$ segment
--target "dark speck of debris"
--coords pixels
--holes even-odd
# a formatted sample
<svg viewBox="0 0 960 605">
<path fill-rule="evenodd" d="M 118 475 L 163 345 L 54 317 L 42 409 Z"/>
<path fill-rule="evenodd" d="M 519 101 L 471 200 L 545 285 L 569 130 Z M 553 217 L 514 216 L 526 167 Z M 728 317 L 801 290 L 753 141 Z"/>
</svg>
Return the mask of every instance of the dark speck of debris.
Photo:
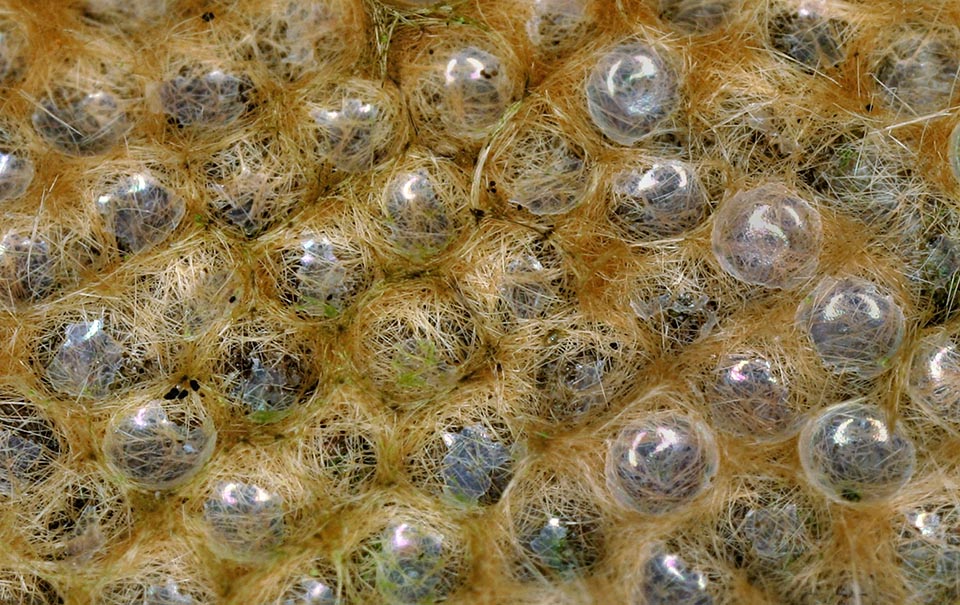
<svg viewBox="0 0 960 605">
<path fill-rule="evenodd" d="M 215 17 L 214 13 L 209 11 L 204 13 L 203 13 L 201 17 L 203 21 L 208 23 L 214 19 Z"/>
</svg>

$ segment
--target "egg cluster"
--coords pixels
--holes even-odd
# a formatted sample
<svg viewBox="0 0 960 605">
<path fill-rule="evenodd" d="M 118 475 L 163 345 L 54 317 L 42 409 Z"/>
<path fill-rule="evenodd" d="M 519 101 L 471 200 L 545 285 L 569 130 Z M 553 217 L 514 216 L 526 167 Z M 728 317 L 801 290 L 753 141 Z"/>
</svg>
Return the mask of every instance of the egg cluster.
<svg viewBox="0 0 960 605">
<path fill-rule="evenodd" d="M 960 598 L 960 459 L 960 131 L 954 106 L 960 67 L 960 7 L 949 2 L 785 0 L 1 0 L 0 10 L 0 422 L 0 603 L 84 605 L 587 604 L 673 605 L 950 603 Z"/>
</svg>

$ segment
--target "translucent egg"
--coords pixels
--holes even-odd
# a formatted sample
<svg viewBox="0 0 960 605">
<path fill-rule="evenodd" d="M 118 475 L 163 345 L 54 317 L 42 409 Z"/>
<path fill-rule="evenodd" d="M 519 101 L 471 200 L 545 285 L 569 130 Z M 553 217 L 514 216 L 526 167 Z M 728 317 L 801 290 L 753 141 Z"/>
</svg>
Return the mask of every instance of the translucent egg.
<svg viewBox="0 0 960 605">
<path fill-rule="evenodd" d="M 575 143 L 567 140 L 556 133 L 534 130 L 525 132 L 512 146 L 512 150 L 521 163 L 509 168 L 516 172 L 510 176 L 510 182 L 506 183 L 510 202 L 517 205 L 538 216 L 549 216 L 567 213 L 582 202 L 587 190 L 589 166 L 585 159 L 585 151 Z"/>
<path fill-rule="evenodd" d="M 628 42 L 609 49 L 600 58 L 586 80 L 585 87 L 588 112 L 595 125 L 605 136 L 622 145 L 630 146 L 652 132 L 659 123 L 675 111 L 679 103 L 679 84 L 677 74 L 655 49 L 641 42 Z"/>
<path fill-rule="evenodd" d="M 841 31 L 842 23 L 822 15 L 813 2 L 803 2 L 797 9 L 777 14 L 771 23 L 770 36 L 773 48 L 804 67 L 814 71 L 835 66 L 843 60 L 844 55 L 841 43 Z"/>
<path fill-rule="evenodd" d="M 508 260 L 498 289 L 500 297 L 499 304 L 506 316 L 506 321 L 513 319 L 531 319 L 543 316 L 547 310 L 557 302 L 557 294 L 550 278 L 551 271 L 547 269 L 538 257 L 531 254 L 520 254 Z"/>
<path fill-rule="evenodd" d="M 750 353 L 725 354 L 715 369 L 706 396 L 712 419 L 718 428 L 739 436 L 759 441 L 776 440 L 788 437 L 797 426 L 800 412 L 794 407 L 786 379 L 779 367 L 762 355 Z"/>
<path fill-rule="evenodd" d="M 138 173 L 121 178 L 96 200 L 97 207 L 108 229 L 115 237 L 118 248 L 123 252 L 136 253 L 150 248 L 167 238 L 178 226 L 186 211 L 186 206 L 184 200 L 172 192 L 152 176 L 146 173 Z"/>
<path fill-rule="evenodd" d="M 21 152 L 3 151 L 0 154 L 0 201 L 16 199 L 23 196 L 32 182 L 35 172 L 33 161 L 25 154 Z"/>
<path fill-rule="evenodd" d="M 252 84 L 245 77 L 228 73 L 219 69 L 213 69 L 208 71 L 184 69 L 178 76 L 162 83 L 159 89 L 159 99 L 163 111 L 178 127 L 201 126 L 216 127 L 229 125 L 242 116 L 249 107 L 249 98 L 252 92 Z"/>
<path fill-rule="evenodd" d="M 400 522 L 392 524 L 385 529 L 380 540 L 380 551 L 376 568 L 376 582 L 379 594 L 390 603 L 432 603 L 443 598 L 452 588 L 455 580 L 450 558 L 450 547 L 447 537 L 427 526 L 413 522 Z"/>
<path fill-rule="evenodd" d="M 144 405 L 127 410 L 113 419 L 104 441 L 104 452 L 108 462 L 126 479 L 138 488 L 150 491 L 172 489 L 185 483 L 195 476 L 212 456 L 216 440 L 216 432 L 211 420 L 191 404 L 180 401 L 161 402 L 152 401 Z"/>
<path fill-rule="evenodd" d="M 112 582 L 96 591 L 91 603 L 97 605 L 203 605 L 217 601 L 212 589 L 196 576 L 196 562 L 190 560 L 187 564 L 183 546 L 178 545 L 181 550 L 174 552 L 161 552 L 157 558 L 145 559 L 142 554 L 135 562 L 140 566 L 140 572 L 130 575 L 124 574 L 122 578 Z"/>
<path fill-rule="evenodd" d="M 535 475 L 517 483 L 512 494 L 505 502 L 512 529 L 507 535 L 515 555 L 515 576 L 522 580 L 534 580 L 542 583 L 585 578 L 602 558 L 606 542 L 606 530 L 592 494 L 585 493 L 589 488 L 582 481 Z"/>
<path fill-rule="evenodd" d="M 442 199 L 442 192 L 437 189 L 428 171 L 422 169 L 409 172 L 403 172 L 395 176 L 388 184 L 384 193 L 383 206 L 383 219 L 388 230 L 388 238 L 402 255 L 417 262 L 423 262 L 442 252 L 451 242 L 456 232 L 453 218 L 449 213 L 449 201 Z"/>
<path fill-rule="evenodd" d="M 457 357 L 451 357 L 450 353 L 457 354 L 457 350 L 445 351 L 445 344 L 432 338 L 423 338 L 411 335 L 402 339 L 398 344 L 393 365 L 398 372 L 396 379 L 399 386 L 404 389 L 419 390 L 434 387 L 440 390 L 444 384 L 449 384 L 457 374 L 461 359 Z"/>
<path fill-rule="evenodd" d="M 276 0 L 272 2 L 258 2 L 254 13 L 249 15 L 251 22 L 257 25 L 256 29 L 248 33 L 242 41 L 245 58 L 249 56 L 264 64 L 275 74 L 288 81 L 295 81 L 309 74 L 343 74 L 366 56 L 370 26 L 366 21 L 362 4 L 353 0 Z"/>
<path fill-rule="evenodd" d="M 352 304 L 368 284 L 369 276 L 362 257 L 358 250 L 338 238 L 335 240 L 326 234 L 318 234 L 303 238 L 300 243 L 300 255 L 293 263 L 295 270 L 295 288 L 299 295 L 298 308 L 310 315 L 328 318 L 339 317 L 347 307 Z"/>
<path fill-rule="evenodd" d="M 288 375 L 286 368 L 273 365 L 265 366 L 259 357 L 251 357 L 249 369 L 240 380 L 231 393 L 236 397 L 255 414 L 262 413 L 283 412 L 295 403 L 300 378 L 298 374 Z"/>
<path fill-rule="evenodd" d="M 908 175 L 907 160 L 895 146 L 896 142 L 874 133 L 866 137 L 839 141 L 832 149 L 829 157 L 819 176 L 829 194 L 823 198 L 835 210 L 869 225 L 881 224 L 902 217 L 904 210 L 915 203 L 920 193 L 919 182 Z"/>
<path fill-rule="evenodd" d="M 692 33 L 705 32 L 721 26 L 731 12 L 733 5 L 732 0 L 660 0 L 661 17 L 665 19 L 682 31 Z"/>
<path fill-rule="evenodd" d="M 806 529 L 799 515 L 797 505 L 792 503 L 782 504 L 776 506 L 752 507 L 746 512 L 740 530 L 741 536 L 748 545 L 753 556 L 765 562 L 782 562 L 791 560 L 803 553 L 809 540 Z"/>
<path fill-rule="evenodd" d="M 125 348 L 118 343 L 107 329 L 103 318 L 90 321 L 71 324 L 64 326 L 64 338 L 46 369 L 46 377 L 52 387 L 59 392 L 72 396 L 99 399 L 106 397 L 116 385 L 125 359 Z"/>
<path fill-rule="evenodd" d="M 35 555 L 48 561 L 64 561 L 76 565 L 88 564 L 102 558 L 128 534 L 133 524 L 133 514 L 130 506 L 116 485 L 106 481 L 99 473 L 86 472 L 80 473 L 60 467 L 50 481 L 55 481 L 56 488 L 39 491 L 31 501 L 32 508 L 16 511 L 16 527 L 24 534 Z"/>
<path fill-rule="evenodd" d="M 261 140 L 239 142 L 215 154 L 205 166 L 205 175 L 208 179 L 207 190 L 210 195 L 210 205 L 214 208 L 216 216 L 248 237 L 256 237 L 276 221 L 283 217 L 287 209 L 286 197 L 290 197 L 290 179 L 279 170 L 275 150 L 271 143 Z"/>
<path fill-rule="evenodd" d="M 671 273 L 655 272 L 647 275 L 655 281 L 641 284 L 630 295 L 628 302 L 631 309 L 642 322 L 660 333 L 663 343 L 670 347 L 681 347 L 702 340 L 715 330 L 718 324 L 718 301 L 709 293 L 705 291 L 703 280 L 682 269 Z"/>
<path fill-rule="evenodd" d="M 541 379 L 560 383 L 556 385 L 544 383 L 545 388 L 552 390 L 555 385 L 562 392 L 577 400 L 570 409 L 575 414 L 582 414 L 595 407 L 601 407 L 607 402 L 603 387 L 603 377 L 608 361 L 594 350 L 586 350 L 567 358 L 561 358 L 548 365 L 541 374 Z M 563 399 L 558 393 L 549 393 L 552 400 Z"/>
<path fill-rule="evenodd" d="M 58 434 L 51 422 L 33 405 L 22 401 L 0 401 L 0 494 L 10 497 L 19 495 L 33 487 L 50 474 L 51 466 L 61 455 L 61 446 Z"/>
<path fill-rule="evenodd" d="M 471 308 L 484 318 L 484 325 L 493 338 L 527 328 L 556 311 L 570 291 L 565 287 L 569 280 L 567 255 L 552 238 L 543 238 L 539 230 L 532 229 L 523 222 L 500 219 L 484 220 L 479 228 L 453 256 L 464 296 Z"/>
<path fill-rule="evenodd" d="M 6 19 L 0 19 L 0 84 L 9 85 L 21 77 L 26 66 L 25 53 L 28 42 L 27 38 L 21 27 L 14 22 Z"/>
<path fill-rule="evenodd" d="M 950 108 L 955 95 L 956 80 L 960 71 L 960 59 L 957 54 L 957 45 L 941 32 L 924 32 L 905 32 L 886 50 L 874 72 L 879 87 L 891 108 L 915 115 L 925 115 Z"/>
<path fill-rule="evenodd" d="M 204 503 L 203 514 L 214 549 L 222 557 L 239 561 L 255 561 L 263 558 L 282 544 L 285 538 L 283 501 L 280 496 L 254 484 L 239 482 L 219 482 Z"/>
<path fill-rule="evenodd" d="M 676 236 L 696 226 L 704 219 L 709 208 L 707 196 L 694 168 L 684 162 L 669 160 L 654 164 L 648 171 L 631 170 L 623 171 L 613 176 L 612 193 L 613 202 L 612 215 L 614 222 L 633 237 L 641 241 Z"/>
<path fill-rule="evenodd" d="M 365 172 L 372 169 L 397 153 L 407 137 L 400 101 L 394 88 L 356 79 L 347 81 L 325 98 L 324 104 L 315 104 L 310 114 L 316 125 L 319 155 L 336 169 L 349 173 Z"/>
<path fill-rule="evenodd" d="M 13 305 L 23 302 L 37 301 L 48 295 L 53 288 L 55 281 L 54 273 L 55 261 L 51 256 L 49 243 L 37 236 L 27 236 L 12 232 L 5 235 L 0 242 L 0 301 Z"/>
<path fill-rule="evenodd" d="M 443 71 L 445 93 L 440 114 L 448 130 L 460 136 L 478 140 L 482 140 L 498 122 L 509 104 L 513 101 L 514 85 L 512 74 L 507 73 L 507 68 L 496 55 L 475 46 L 468 46 L 450 53 Z"/>
<path fill-rule="evenodd" d="M 539 52 L 545 55 L 555 55 L 572 49 L 580 42 L 594 20 L 589 11 L 589 0 L 533 0 L 532 13 L 525 25 L 528 37 Z"/>
<path fill-rule="evenodd" d="M 622 506 L 641 513 L 654 515 L 672 512 L 685 506 L 710 487 L 712 480 L 718 469 L 719 454 L 710 429 L 698 421 L 676 413 L 666 412 L 651 415 L 624 428 L 616 439 L 610 443 L 606 461 L 606 480 L 608 489 Z"/>
<path fill-rule="evenodd" d="M 915 465 L 915 449 L 911 440 L 903 431 L 902 422 L 892 431 L 881 410 L 874 405 L 853 401 L 833 405 L 823 410 L 806 425 L 799 438 L 800 460 L 808 480 L 831 499 L 843 503 L 871 503 L 896 494 L 911 478 Z"/>
<path fill-rule="evenodd" d="M 776 184 L 769 184 L 747 191 L 742 191 L 723 203 L 715 213 L 712 234 L 713 253 L 724 270 L 743 282 L 767 287 L 788 289 L 804 283 L 813 276 L 817 268 L 823 240 L 822 227 L 819 213 L 814 207 L 785 188 Z"/>
<path fill-rule="evenodd" d="M 416 36 L 406 36 L 398 44 L 397 79 L 403 92 L 420 143 L 441 156 L 454 156 L 462 153 L 475 154 L 493 132 L 507 111 L 523 90 L 525 73 L 512 48 L 493 28 L 476 26 L 468 19 L 458 23 L 452 22 L 445 24 L 425 22 L 423 31 Z"/>
<path fill-rule="evenodd" d="M 902 344 L 905 331 L 905 319 L 902 311 L 893 296 L 873 283 L 857 277 L 834 278 L 824 277 L 798 308 L 797 322 L 808 335 L 824 365 L 839 374 L 849 374 L 867 379 L 876 377 L 891 367 L 892 359 L 898 352 Z"/>
<path fill-rule="evenodd" d="M 209 229 L 209 239 L 197 241 L 197 245 L 180 249 L 180 254 L 170 255 L 158 270 L 156 264 L 146 271 L 153 274 L 144 276 L 151 300 L 147 307 L 151 313 L 158 312 L 162 323 L 155 327 L 168 338 L 175 336 L 186 341 L 195 341 L 228 317 L 240 306 L 244 304 L 249 285 L 245 280 L 247 266 L 227 249 L 229 240 L 219 230 Z"/>
<path fill-rule="evenodd" d="M 543 348 L 544 355 L 535 374 L 536 385 L 540 393 L 542 412 L 553 421 L 564 422 L 580 419 L 605 408 L 623 393 L 635 371 L 631 364 L 634 349 L 628 339 L 606 324 L 586 324 L 578 329 L 551 331 L 547 336 L 547 346 Z"/>
<path fill-rule="evenodd" d="M 714 599 L 709 590 L 710 586 L 708 579 L 704 573 L 692 568 L 680 555 L 658 552 L 649 558 L 643 567 L 643 578 L 638 591 L 638 605 L 713 605 Z"/>
<path fill-rule="evenodd" d="M 953 501 L 949 503 L 933 503 L 914 506 L 900 512 L 895 521 L 897 532 L 895 539 L 896 555 L 910 594 L 911 603 L 930 605 L 953 602 L 960 596 L 960 541 L 956 540 L 960 528 L 960 515 Z"/>
<path fill-rule="evenodd" d="M 324 478 L 328 479 L 338 493 L 352 495 L 362 492 L 376 472 L 378 461 L 378 449 L 374 440 L 363 430 L 353 424 L 337 426 L 324 424 L 318 431 L 313 431 L 311 436 L 301 443 L 301 457 L 311 471 Z"/>
<path fill-rule="evenodd" d="M 934 231 L 924 240 L 917 242 L 914 268 L 910 275 L 911 280 L 918 285 L 924 312 L 921 316 L 925 325 L 941 324 L 954 317 L 960 307 L 960 237 L 947 233 L 938 233 Z"/>
<path fill-rule="evenodd" d="M 341 602 L 338 597 L 335 588 L 319 580 L 309 577 L 303 577 L 280 598 L 278 605 L 340 605 Z"/>
<path fill-rule="evenodd" d="M 546 516 L 530 535 L 525 538 L 525 547 L 532 556 L 535 564 L 540 572 L 563 577 L 575 577 L 580 572 L 589 569 L 596 561 L 598 555 L 595 549 L 594 538 L 588 535 L 596 530 L 588 524 L 584 525 L 579 519 L 561 514 Z"/>
<path fill-rule="evenodd" d="M 725 545 L 724 559 L 733 563 L 736 568 L 745 570 L 752 583 L 771 589 L 771 593 L 785 595 L 784 578 L 804 570 L 821 555 L 835 537 L 832 506 L 816 493 L 799 486 L 793 474 L 781 476 L 758 471 L 738 475 L 736 484 L 718 516 L 717 535 Z"/>
<path fill-rule="evenodd" d="M 95 597 L 95 605 L 126 605 L 132 603 L 139 605 L 201 605 L 204 601 L 200 600 L 202 596 L 193 594 L 174 579 L 153 576 L 145 582 L 139 582 L 135 580 L 123 581 L 109 585 Z"/>
<path fill-rule="evenodd" d="M 61 87 L 40 99 L 32 116 L 32 123 L 38 134 L 49 144 L 61 152 L 72 155 L 84 156 L 100 154 L 109 150 L 123 138 L 130 126 L 120 100 L 111 93 L 101 90 L 85 90 Z"/>
<path fill-rule="evenodd" d="M 447 452 L 442 461 L 441 472 L 444 485 L 443 490 L 445 495 L 457 502 L 470 505 L 496 503 L 510 478 L 512 461 L 511 451 L 505 445 L 496 441 L 482 425 L 472 425 L 463 428 L 459 433 L 449 432 L 443 434 L 443 441 L 447 448 Z"/>
<path fill-rule="evenodd" d="M 467 309 L 445 293 L 433 289 L 431 281 L 422 284 L 412 283 L 385 292 L 359 309 L 357 319 L 350 328 L 357 339 L 353 359 L 359 370 L 392 404 L 425 402 L 453 388 L 474 357 L 480 343 L 477 327 Z"/>
<path fill-rule="evenodd" d="M 945 332 L 938 331 L 925 336 L 918 344 L 911 365 L 907 387 L 907 391 L 914 402 L 924 408 L 938 421 L 955 426 L 960 424 L 960 348 L 955 339 Z"/>
<path fill-rule="evenodd" d="M 145 601 L 145 605 L 194 605 L 196 600 L 189 594 L 183 593 L 175 580 L 169 580 L 162 584 L 154 584 L 147 586 L 144 595 Z"/>
</svg>

